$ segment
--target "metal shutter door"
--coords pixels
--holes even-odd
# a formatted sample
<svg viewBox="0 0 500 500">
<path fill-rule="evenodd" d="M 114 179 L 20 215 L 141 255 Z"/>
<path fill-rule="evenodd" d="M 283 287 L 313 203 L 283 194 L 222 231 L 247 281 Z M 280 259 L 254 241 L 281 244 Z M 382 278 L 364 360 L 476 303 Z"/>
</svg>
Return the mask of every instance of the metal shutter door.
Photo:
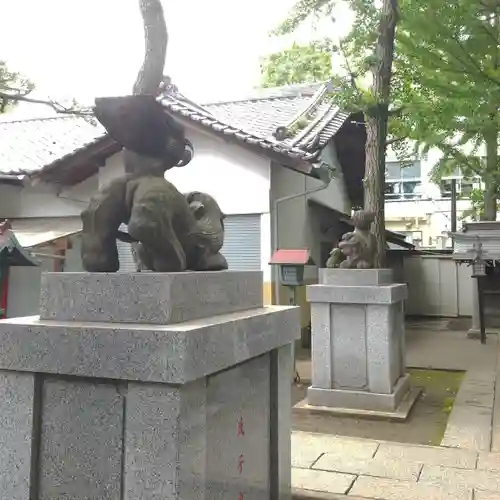
<svg viewBox="0 0 500 500">
<path fill-rule="evenodd" d="M 136 266 L 133 257 L 130 244 L 119 241 L 117 241 L 117 247 L 119 256 L 120 266 L 119 272 L 136 272 Z M 127 232 L 127 226 L 123 224 L 118 228 L 122 231 Z"/>
<path fill-rule="evenodd" d="M 225 229 L 225 234 L 224 245 L 221 251 L 226 258 L 230 270 L 261 270 L 261 214 L 250 214 L 248 215 L 228 215 L 224 221 Z"/>
</svg>

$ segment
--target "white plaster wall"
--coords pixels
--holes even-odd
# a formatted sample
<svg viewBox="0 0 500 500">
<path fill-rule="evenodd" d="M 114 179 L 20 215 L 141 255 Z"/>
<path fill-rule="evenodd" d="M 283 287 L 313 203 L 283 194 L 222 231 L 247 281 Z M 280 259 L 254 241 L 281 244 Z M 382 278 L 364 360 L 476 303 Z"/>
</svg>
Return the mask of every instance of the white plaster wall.
<svg viewBox="0 0 500 500">
<path fill-rule="evenodd" d="M 195 152 L 193 160 L 184 168 L 174 168 L 166 173 L 166 178 L 170 181 L 182 192 L 187 192 L 196 190 L 206 192 L 215 198 L 226 214 L 240 214 L 269 213 L 270 167 L 270 161 L 240 147 L 201 133 L 196 131 L 188 130 L 186 135 L 193 144 Z"/>
<path fill-rule="evenodd" d="M 321 157 L 326 163 L 332 166 L 335 170 L 334 178 L 326 189 L 317 192 L 310 195 L 310 198 L 315 200 L 333 209 L 347 214 L 351 214 L 351 203 L 346 190 L 342 169 L 338 158 L 334 143 L 332 142 L 323 149 Z M 311 190 L 323 184 L 319 181 L 312 178 L 306 177 L 306 184 L 307 190 Z"/>
<path fill-rule="evenodd" d="M 41 183 L 33 186 L 20 186 L 0 185 L 0 217 L 5 218 L 46 217 L 71 216 L 79 215 L 88 202 L 90 196 L 97 188 L 97 178 L 95 176 L 72 188 L 64 189 L 59 193 L 54 186 Z"/>
</svg>

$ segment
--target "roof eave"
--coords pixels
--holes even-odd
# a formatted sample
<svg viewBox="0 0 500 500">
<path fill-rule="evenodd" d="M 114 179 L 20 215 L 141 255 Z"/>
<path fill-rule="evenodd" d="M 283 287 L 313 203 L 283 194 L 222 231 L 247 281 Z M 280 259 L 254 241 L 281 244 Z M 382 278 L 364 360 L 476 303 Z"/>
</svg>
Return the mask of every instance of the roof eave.
<svg viewBox="0 0 500 500">
<path fill-rule="evenodd" d="M 119 152 L 122 148 L 107 134 L 105 134 L 83 147 L 59 159 L 52 163 L 46 165 L 40 170 L 28 176 L 33 181 L 41 181 L 69 185 L 77 184 L 84 181 L 93 175 L 97 173 L 99 166 L 103 165 L 106 159 Z"/>
<path fill-rule="evenodd" d="M 319 178 L 319 173 L 317 172 L 316 164 L 299 157 L 295 157 L 285 152 L 281 153 L 274 151 L 259 144 L 252 144 L 232 134 L 224 134 L 202 124 L 176 113 L 176 118 L 187 127 L 203 133 L 212 137 L 215 137 L 227 143 L 231 143 L 239 146 L 260 156 L 264 156 L 272 161 L 285 167 L 314 178 Z"/>
</svg>

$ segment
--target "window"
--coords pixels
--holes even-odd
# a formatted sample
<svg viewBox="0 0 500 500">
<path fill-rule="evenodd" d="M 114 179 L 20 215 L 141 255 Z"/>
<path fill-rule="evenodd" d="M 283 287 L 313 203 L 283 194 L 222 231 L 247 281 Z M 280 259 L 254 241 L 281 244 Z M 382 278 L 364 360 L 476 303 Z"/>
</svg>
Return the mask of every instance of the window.
<svg viewBox="0 0 500 500">
<path fill-rule="evenodd" d="M 461 197 L 470 197 L 471 191 L 475 188 L 480 187 L 480 183 L 479 179 L 470 179 L 458 178 L 456 187 L 457 191 L 457 195 Z M 440 186 L 440 190 L 442 198 L 451 198 L 452 184 L 452 179 L 446 179 L 441 181 Z"/>
<path fill-rule="evenodd" d="M 451 198 L 451 188 L 453 179 L 457 181 L 456 187 L 458 197 L 470 197 L 471 191 L 474 189 L 481 188 L 481 178 L 476 175 L 469 178 L 465 178 L 460 168 L 455 168 L 451 174 L 442 179 L 439 185 L 442 198 Z M 478 157 L 479 160 L 485 161 L 485 157 Z"/>
<path fill-rule="evenodd" d="M 414 161 L 403 165 L 399 162 L 386 162 L 385 200 L 395 200 L 418 199 L 422 197 L 421 165 L 420 161 Z"/>
</svg>

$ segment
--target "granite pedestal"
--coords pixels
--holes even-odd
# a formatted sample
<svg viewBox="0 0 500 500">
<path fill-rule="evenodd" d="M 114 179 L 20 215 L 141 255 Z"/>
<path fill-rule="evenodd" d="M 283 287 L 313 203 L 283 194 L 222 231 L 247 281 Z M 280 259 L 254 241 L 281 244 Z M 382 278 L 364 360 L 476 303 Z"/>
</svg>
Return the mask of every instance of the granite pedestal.
<svg viewBox="0 0 500 500">
<path fill-rule="evenodd" d="M 0 497 L 11 500 L 123 500 L 235 500 L 290 499 L 291 368 L 291 343 L 300 337 L 298 307 L 263 307 L 261 272 L 221 272 L 207 273 L 138 273 L 124 274 L 48 273 L 42 276 L 40 316 L 0 320 Z"/>
<path fill-rule="evenodd" d="M 348 413 L 399 417 L 406 418 L 408 402 L 407 397 L 411 396 L 408 376 L 405 369 L 404 317 L 403 304 L 407 294 L 407 285 L 393 283 L 391 269 L 352 270 L 348 269 L 320 269 L 319 284 L 307 286 L 307 297 L 311 305 L 312 341 L 312 384 L 307 393 L 307 400 L 299 404 L 298 408 L 321 409 L 335 413 Z M 401 408 L 403 400 L 407 404 Z"/>
</svg>

